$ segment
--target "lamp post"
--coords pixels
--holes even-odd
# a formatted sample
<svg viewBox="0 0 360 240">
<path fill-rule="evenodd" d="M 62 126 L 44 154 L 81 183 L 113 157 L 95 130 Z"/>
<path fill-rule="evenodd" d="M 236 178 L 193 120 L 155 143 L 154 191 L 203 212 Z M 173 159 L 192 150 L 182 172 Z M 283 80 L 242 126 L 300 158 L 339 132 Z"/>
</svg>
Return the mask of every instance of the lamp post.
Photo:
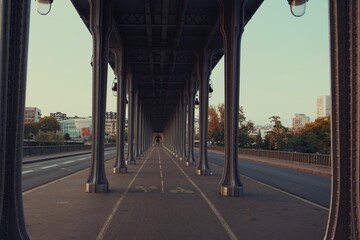
<svg viewBox="0 0 360 240">
<path fill-rule="evenodd" d="M 51 7 L 53 2 L 53 0 L 37 0 L 38 3 L 37 8 L 37 12 L 42 15 L 46 15 L 51 11 Z"/>
<path fill-rule="evenodd" d="M 213 90 L 212 82 L 210 78 L 209 85 L 209 98 L 213 97 L 212 96 Z"/>
<path fill-rule="evenodd" d="M 195 100 L 195 109 L 199 109 L 199 105 L 200 105 L 198 97 L 198 93 L 196 93 Z"/>
<path fill-rule="evenodd" d="M 115 77 L 113 81 L 112 88 L 112 90 L 113 96 L 117 96 L 117 78 Z"/>
<path fill-rule="evenodd" d="M 290 6 L 291 13 L 296 17 L 300 17 L 304 15 L 305 14 L 306 6 L 306 2 L 309 0 L 288 0 L 288 2 Z"/>
</svg>

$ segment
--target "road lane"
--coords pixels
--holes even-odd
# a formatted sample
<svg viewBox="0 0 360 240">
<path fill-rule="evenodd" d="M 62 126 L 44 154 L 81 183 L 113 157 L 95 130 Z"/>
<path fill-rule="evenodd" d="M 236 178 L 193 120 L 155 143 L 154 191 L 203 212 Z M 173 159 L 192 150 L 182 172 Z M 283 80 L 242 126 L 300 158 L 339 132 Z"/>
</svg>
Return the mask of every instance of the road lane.
<svg viewBox="0 0 360 240">
<path fill-rule="evenodd" d="M 91 153 L 86 153 L 88 154 L 73 156 L 68 156 L 51 160 L 31 163 L 24 164 L 22 171 L 22 190 L 25 191 L 29 190 L 33 188 L 47 183 L 66 176 L 82 170 L 86 168 L 90 167 Z M 112 149 L 105 152 L 104 157 L 105 161 L 115 158 L 115 154 L 116 150 Z"/>
<path fill-rule="evenodd" d="M 322 206 L 328 208 L 330 203 L 330 197 L 331 185 L 330 178 L 303 172 L 269 165 L 252 161 L 244 160 L 239 159 L 239 170 L 240 174 L 255 180 L 266 184 L 297 196 L 304 199 Z M 208 152 L 208 161 L 220 166 L 224 167 L 224 156 L 218 153 Z M 195 157 L 198 158 L 198 151 L 195 151 Z"/>
</svg>

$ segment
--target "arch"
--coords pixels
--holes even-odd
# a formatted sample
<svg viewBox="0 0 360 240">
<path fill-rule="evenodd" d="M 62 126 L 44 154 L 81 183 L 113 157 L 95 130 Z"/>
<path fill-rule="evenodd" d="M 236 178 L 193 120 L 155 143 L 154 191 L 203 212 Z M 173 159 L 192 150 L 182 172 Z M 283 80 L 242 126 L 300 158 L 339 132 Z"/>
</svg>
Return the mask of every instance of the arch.
<svg viewBox="0 0 360 240">
<path fill-rule="evenodd" d="M 155 135 L 153 142 L 153 145 L 156 146 L 162 146 L 162 136 L 160 135 Z"/>
</svg>

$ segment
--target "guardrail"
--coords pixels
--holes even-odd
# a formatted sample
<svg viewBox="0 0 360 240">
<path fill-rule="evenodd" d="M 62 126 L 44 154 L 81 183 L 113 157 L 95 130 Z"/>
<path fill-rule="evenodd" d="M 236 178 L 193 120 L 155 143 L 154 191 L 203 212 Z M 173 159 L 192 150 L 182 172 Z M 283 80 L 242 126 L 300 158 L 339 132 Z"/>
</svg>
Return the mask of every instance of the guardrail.
<svg viewBox="0 0 360 240">
<path fill-rule="evenodd" d="M 322 166 L 331 167 L 331 162 L 330 155 L 321 154 L 317 154 L 299 153 L 295 152 L 273 151 L 261 150 L 253 149 L 249 149 L 239 148 L 239 153 L 240 155 L 251 156 L 257 156 L 255 157 L 274 159 L 281 160 L 297 162 L 302 163 Z M 223 147 L 208 147 L 211 149 L 222 151 L 223 151 Z"/>
<path fill-rule="evenodd" d="M 23 156 L 33 156 L 51 154 L 65 152 L 77 151 L 81 151 L 90 150 L 92 146 L 90 145 L 57 145 L 53 146 L 24 146 L 23 149 Z M 106 143 L 105 148 L 112 147 L 116 146 L 116 144 L 107 144 Z"/>
</svg>

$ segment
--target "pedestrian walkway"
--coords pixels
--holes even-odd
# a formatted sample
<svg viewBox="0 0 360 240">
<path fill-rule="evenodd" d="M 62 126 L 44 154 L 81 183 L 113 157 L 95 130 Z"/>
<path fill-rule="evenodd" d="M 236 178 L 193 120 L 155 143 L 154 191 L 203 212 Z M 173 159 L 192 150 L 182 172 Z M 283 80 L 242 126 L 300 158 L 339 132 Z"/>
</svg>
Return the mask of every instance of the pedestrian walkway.
<svg viewBox="0 0 360 240">
<path fill-rule="evenodd" d="M 194 167 L 186 167 L 184 162 L 180 161 L 162 147 L 153 147 L 134 165 L 128 165 L 128 173 L 112 174 L 113 161 L 106 161 L 106 168 L 110 189 L 108 193 L 97 194 L 85 193 L 85 181 L 89 170 L 82 171 L 51 183 L 24 193 L 24 208 L 28 233 L 33 240 L 40 239 L 98 239 L 173 240 L 210 239 L 214 240 L 235 239 L 251 240 L 264 239 L 322 239 L 325 231 L 328 211 L 247 179 L 242 179 L 244 186 L 244 196 L 240 198 L 218 196 L 217 187 L 221 177 L 222 168 L 211 164 L 213 176 L 196 176 Z"/>
</svg>

